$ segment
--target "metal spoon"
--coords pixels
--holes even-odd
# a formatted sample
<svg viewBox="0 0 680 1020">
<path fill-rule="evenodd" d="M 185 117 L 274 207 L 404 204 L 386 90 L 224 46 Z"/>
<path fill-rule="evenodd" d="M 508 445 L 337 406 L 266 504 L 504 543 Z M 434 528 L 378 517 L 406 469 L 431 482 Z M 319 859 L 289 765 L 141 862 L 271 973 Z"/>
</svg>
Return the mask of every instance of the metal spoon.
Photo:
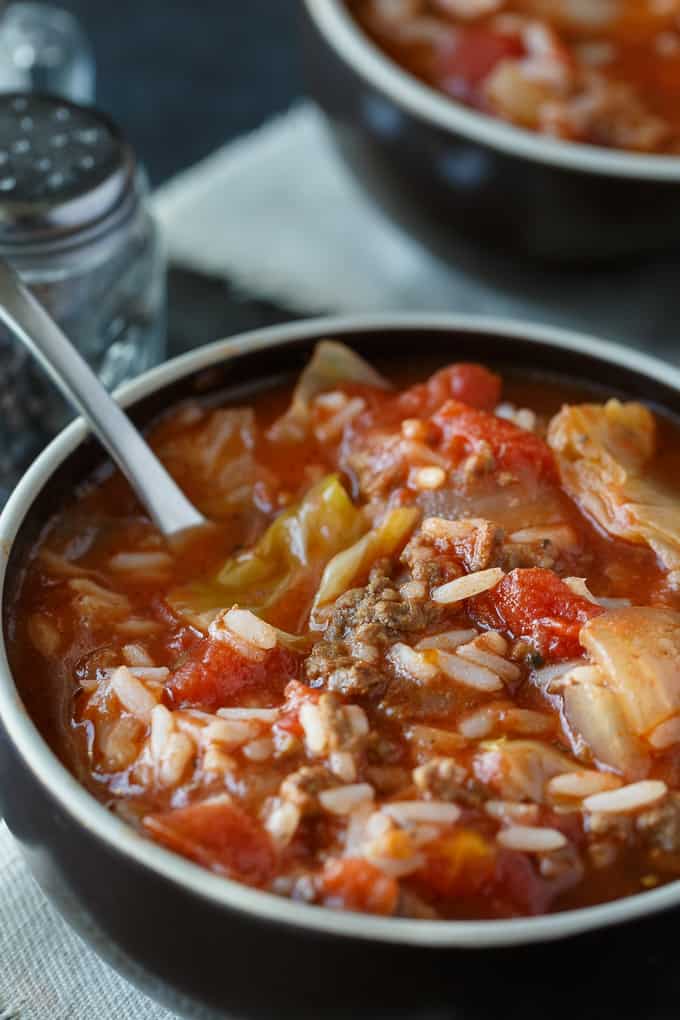
<svg viewBox="0 0 680 1020">
<path fill-rule="evenodd" d="M 7 264 L 0 260 L 0 319 L 37 359 L 67 399 L 82 415 L 128 480 L 157 527 L 166 537 L 206 523 L 205 519 L 185 496 L 121 408 L 115 402 L 59 327 Z"/>
</svg>

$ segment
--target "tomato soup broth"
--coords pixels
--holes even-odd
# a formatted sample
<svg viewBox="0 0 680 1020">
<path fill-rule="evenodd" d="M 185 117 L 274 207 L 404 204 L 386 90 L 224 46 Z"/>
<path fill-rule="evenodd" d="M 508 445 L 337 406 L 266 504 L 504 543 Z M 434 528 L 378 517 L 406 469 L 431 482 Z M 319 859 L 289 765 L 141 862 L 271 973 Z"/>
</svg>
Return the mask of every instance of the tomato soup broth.
<svg viewBox="0 0 680 1020">
<path fill-rule="evenodd" d="M 327 907 L 418 918 L 498 918 L 542 913 L 611 900 L 672 880 L 680 873 L 680 579 L 679 447 L 676 425 L 642 406 L 545 379 L 503 379 L 482 365 L 450 364 L 420 382 L 399 372 L 387 379 L 343 345 L 326 340 L 294 387 L 278 386 L 236 406 L 180 405 L 151 430 L 151 443 L 182 487 L 213 523 L 168 547 L 117 473 L 95 479 L 50 523 L 32 554 L 10 620 L 9 658 L 23 697 L 51 746 L 93 795 L 150 838 L 216 872 L 275 893 Z"/>
</svg>

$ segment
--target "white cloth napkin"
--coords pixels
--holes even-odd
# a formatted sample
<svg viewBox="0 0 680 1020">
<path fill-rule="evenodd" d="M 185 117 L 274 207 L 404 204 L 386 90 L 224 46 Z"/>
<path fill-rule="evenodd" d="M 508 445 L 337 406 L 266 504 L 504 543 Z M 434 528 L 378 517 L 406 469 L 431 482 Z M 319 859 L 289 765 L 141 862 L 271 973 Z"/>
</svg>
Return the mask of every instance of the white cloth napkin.
<svg viewBox="0 0 680 1020">
<path fill-rule="evenodd" d="M 454 270 L 437 262 L 375 211 L 337 160 L 318 111 L 305 102 L 248 137 L 229 145 L 156 192 L 155 209 L 164 229 L 171 261 L 187 267 L 227 278 L 247 294 L 275 301 L 301 313 L 418 309 L 505 314 L 569 325 L 676 355 L 675 335 L 680 299 L 677 260 L 656 260 L 642 267 L 576 271 L 528 269 L 516 266 L 511 258 L 484 257 L 475 265 L 461 253 L 461 264 Z M 136 991 L 93 954 L 65 924 L 39 891 L 6 829 L 0 823 L 0 1020 L 168 1020 L 172 1015 Z"/>
<path fill-rule="evenodd" d="M 645 263 L 582 269 L 531 267 L 508 255 L 473 254 L 461 244 L 459 263 L 453 268 L 438 261 L 376 211 L 336 156 L 319 111 L 306 101 L 248 137 L 225 147 L 157 191 L 154 204 L 165 233 L 170 259 L 179 265 L 226 278 L 250 295 L 271 300 L 300 313 L 378 311 L 404 309 L 507 315 L 581 329 L 675 357 L 680 355 L 674 336 L 680 319 L 679 257 L 655 258 Z"/>
<path fill-rule="evenodd" d="M 17 847 L 4 824 L 0 822 L 0 1020 L 170 1020 L 174 1015 L 151 1001 L 121 978 L 86 947 L 48 902 L 30 875 Z"/>
</svg>

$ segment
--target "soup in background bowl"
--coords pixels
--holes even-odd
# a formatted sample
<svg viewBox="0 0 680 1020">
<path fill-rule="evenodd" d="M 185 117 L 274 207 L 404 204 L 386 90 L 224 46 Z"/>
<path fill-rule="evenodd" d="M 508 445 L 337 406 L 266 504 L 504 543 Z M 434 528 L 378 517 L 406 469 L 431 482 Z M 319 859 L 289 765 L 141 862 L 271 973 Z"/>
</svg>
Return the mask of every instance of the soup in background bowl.
<svg viewBox="0 0 680 1020">
<path fill-rule="evenodd" d="M 676 6 L 641 3 L 543 4 L 538 2 L 495 4 L 361 0 L 303 0 L 301 21 L 303 49 L 310 91 L 327 116 L 337 150 L 373 200 L 407 232 L 459 267 L 481 246 L 543 260 L 586 263 L 676 247 L 680 217 L 680 162 L 676 156 L 678 68 Z M 583 28 L 586 19 L 597 15 L 597 23 Z"/>
<path fill-rule="evenodd" d="M 496 117 L 555 138 L 639 152 L 676 154 L 680 149 L 680 4 L 660 4 L 647 0 L 591 0 L 582 4 L 566 0 L 415 0 L 348 0 L 348 8 L 367 33 L 400 65 L 447 96 Z"/>
</svg>

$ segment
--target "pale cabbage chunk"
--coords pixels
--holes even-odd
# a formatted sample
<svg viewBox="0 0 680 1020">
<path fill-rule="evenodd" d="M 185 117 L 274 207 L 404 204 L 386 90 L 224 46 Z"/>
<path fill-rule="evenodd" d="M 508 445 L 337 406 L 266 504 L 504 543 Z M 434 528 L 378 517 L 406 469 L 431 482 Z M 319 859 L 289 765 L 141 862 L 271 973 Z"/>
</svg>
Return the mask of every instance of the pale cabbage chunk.
<svg viewBox="0 0 680 1020">
<path fill-rule="evenodd" d="M 588 621 L 581 630 L 580 639 L 590 658 L 590 664 L 575 668 L 562 679 L 564 715 L 578 751 L 584 745 L 597 760 L 631 777 L 639 777 L 647 772 L 655 730 L 680 712 L 680 613 L 665 608 L 629 607 L 610 611 Z"/>
<path fill-rule="evenodd" d="M 678 495 L 659 482 L 645 477 L 645 470 L 656 449 L 656 427 L 654 417 L 648 409 L 636 402 L 623 403 L 612 398 L 605 404 L 566 405 L 553 419 L 549 427 L 548 440 L 557 458 L 563 485 L 579 506 L 610 534 L 637 544 L 647 544 L 655 553 L 667 571 L 680 571 L 680 502 Z"/>
</svg>

